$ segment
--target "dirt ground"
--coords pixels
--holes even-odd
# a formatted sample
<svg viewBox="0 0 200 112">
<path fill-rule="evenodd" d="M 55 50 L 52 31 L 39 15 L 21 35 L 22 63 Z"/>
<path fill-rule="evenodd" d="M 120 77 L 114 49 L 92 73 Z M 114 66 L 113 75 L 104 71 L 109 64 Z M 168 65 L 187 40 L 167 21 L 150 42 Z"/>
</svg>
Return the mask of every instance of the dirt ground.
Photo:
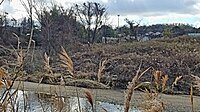
<svg viewBox="0 0 200 112">
<path fill-rule="evenodd" d="M 76 91 L 78 91 L 80 97 L 84 97 L 84 91 L 83 93 L 84 88 L 75 87 L 71 86 L 60 86 L 56 85 L 42 84 L 27 82 L 15 82 L 13 88 L 17 88 L 20 84 L 19 89 L 23 89 L 27 91 L 32 91 L 40 93 L 55 94 L 61 95 L 64 96 L 77 96 Z M 161 94 L 160 96 L 162 100 L 165 104 L 166 108 L 166 112 L 189 112 L 191 111 L 190 96 L 186 95 L 169 95 Z M 116 90 L 112 89 L 90 89 L 97 100 L 123 105 L 125 90 L 120 89 Z M 137 91 L 135 91 L 133 96 L 132 99 L 132 106 L 137 108 L 143 100 L 144 93 Z M 195 112 L 200 112 L 200 97 L 198 96 L 194 96 L 194 104 Z"/>
</svg>

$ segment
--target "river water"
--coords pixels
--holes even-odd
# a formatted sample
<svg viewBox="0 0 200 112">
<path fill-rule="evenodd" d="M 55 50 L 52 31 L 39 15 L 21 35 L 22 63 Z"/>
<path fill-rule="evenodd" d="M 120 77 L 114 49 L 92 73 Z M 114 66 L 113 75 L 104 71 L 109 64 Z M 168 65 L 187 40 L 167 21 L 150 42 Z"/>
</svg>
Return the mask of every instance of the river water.
<svg viewBox="0 0 200 112">
<path fill-rule="evenodd" d="M 49 95 L 42 93 L 36 93 L 32 91 L 24 91 L 18 90 L 17 94 L 16 94 L 14 99 L 16 99 L 15 108 L 19 112 L 23 112 L 24 110 L 27 112 L 56 112 L 61 111 L 58 109 L 62 109 L 62 111 L 60 112 L 79 112 L 79 107 L 81 108 L 81 112 L 92 112 L 92 110 L 91 106 L 87 100 L 86 98 L 81 98 L 73 97 L 67 96 L 69 97 L 58 97 L 54 95 Z M 95 108 L 96 112 L 123 112 L 124 110 L 122 105 L 119 105 L 106 102 L 99 101 L 95 101 Z M 138 112 L 140 111 L 133 108 L 129 111 L 132 112 Z M 80 102 L 80 107 L 79 105 L 78 101 Z M 9 112 L 9 107 L 8 110 Z"/>
</svg>

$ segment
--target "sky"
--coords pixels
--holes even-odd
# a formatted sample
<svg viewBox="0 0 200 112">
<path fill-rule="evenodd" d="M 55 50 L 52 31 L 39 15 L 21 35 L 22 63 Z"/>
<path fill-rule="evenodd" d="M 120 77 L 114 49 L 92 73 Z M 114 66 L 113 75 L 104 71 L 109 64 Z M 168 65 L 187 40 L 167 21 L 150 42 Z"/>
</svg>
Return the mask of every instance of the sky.
<svg viewBox="0 0 200 112">
<path fill-rule="evenodd" d="M 88 1 L 97 2 L 101 3 L 102 4 L 106 7 L 109 17 L 109 21 L 107 23 L 112 25 L 116 27 L 118 24 L 118 18 L 119 20 L 119 25 L 121 26 L 126 24 L 127 23 L 123 20 L 126 18 L 130 20 L 139 21 L 141 20 L 141 25 L 163 24 L 178 23 L 183 23 L 187 24 L 187 23 L 192 25 L 195 27 L 200 27 L 200 0 L 42 0 L 49 3 L 53 1 L 65 7 L 67 7 L 74 3 L 80 3 Z M 5 11 L 9 13 L 9 17 L 13 17 L 18 19 L 23 17 L 27 15 L 27 14 L 23 6 L 21 5 L 20 0 L 13 0 L 10 2 L 6 1 L 0 6 L 0 10 L 1 12 Z M 119 15 L 121 16 L 116 16 Z"/>
</svg>

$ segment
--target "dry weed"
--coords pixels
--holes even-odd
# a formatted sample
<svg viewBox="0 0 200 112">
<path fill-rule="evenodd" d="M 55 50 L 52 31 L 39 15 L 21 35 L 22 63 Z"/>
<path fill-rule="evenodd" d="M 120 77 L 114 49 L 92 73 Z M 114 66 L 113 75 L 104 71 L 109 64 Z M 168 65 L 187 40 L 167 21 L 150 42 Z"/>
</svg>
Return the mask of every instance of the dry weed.
<svg viewBox="0 0 200 112">
<path fill-rule="evenodd" d="M 11 81 L 7 79 L 8 75 L 6 70 L 4 68 L 0 68 L 0 88 L 4 87 L 3 86 L 7 88 L 7 89 L 11 87 L 10 86 L 12 85 L 12 82 Z"/>
<path fill-rule="evenodd" d="M 63 47 L 61 47 L 61 52 L 58 54 L 60 58 L 62 63 L 61 64 L 62 67 L 65 67 L 70 74 L 71 76 L 75 78 L 74 72 L 73 63 L 71 59 Z"/>
<path fill-rule="evenodd" d="M 97 74 L 98 78 L 98 82 L 100 82 L 100 80 L 103 74 L 102 75 L 102 71 L 106 68 L 105 67 L 106 60 L 102 61 L 100 61 L 99 66 L 98 73 Z"/>
<path fill-rule="evenodd" d="M 163 100 L 162 102 L 161 97 L 159 97 L 159 93 L 161 92 L 161 93 L 165 91 L 166 89 L 167 82 L 169 78 L 168 75 L 166 75 L 162 76 L 162 72 L 160 71 L 155 71 L 154 75 L 153 73 L 154 79 L 154 81 L 156 89 L 152 88 L 145 88 L 144 93 L 145 93 L 144 96 L 144 102 L 142 102 L 141 107 L 140 105 L 142 111 L 147 112 L 160 112 L 164 111 L 165 107 L 164 106 Z M 163 91 L 160 91 L 161 90 Z"/>
<path fill-rule="evenodd" d="M 84 89 L 85 96 L 88 101 L 92 107 L 92 111 L 94 112 L 94 99 L 91 91 L 87 89 Z"/>
<path fill-rule="evenodd" d="M 151 67 L 150 67 L 143 72 L 139 75 L 140 70 L 141 66 L 142 65 L 140 65 L 138 70 L 136 74 L 132 80 L 133 81 L 129 82 L 127 88 L 125 96 L 124 105 L 124 112 L 128 112 L 130 108 L 130 104 L 133 93 L 135 89 L 137 89 L 138 86 L 137 85 L 138 80 L 143 76 L 141 75 L 145 75 L 143 74 L 148 71 Z"/>
<path fill-rule="evenodd" d="M 146 108 L 142 110 L 145 112 L 163 112 L 164 109 L 163 102 L 159 101 L 161 100 L 155 99 L 151 99 L 153 100 L 148 100 L 143 103 L 143 107 Z"/>
<path fill-rule="evenodd" d="M 166 91 L 166 88 L 167 82 L 169 79 L 168 75 L 166 75 L 162 76 L 162 72 L 160 71 L 155 71 L 154 75 L 153 73 L 154 79 L 154 81 L 156 89 L 155 92 L 162 92 Z"/>
<path fill-rule="evenodd" d="M 180 76 L 176 77 L 176 78 L 172 85 L 172 87 L 173 89 L 175 85 L 176 87 L 178 80 L 179 82 L 182 78 L 182 76 Z"/>
<path fill-rule="evenodd" d="M 195 83 L 194 87 L 198 89 L 200 92 L 200 77 L 192 75 L 191 76 L 195 78 L 194 84 Z"/>
<path fill-rule="evenodd" d="M 44 57 L 44 62 L 45 66 L 44 64 L 44 69 L 49 73 L 53 74 L 52 67 L 51 69 L 50 62 L 50 58 L 45 52 Z"/>
<path fill-rule="evenodd" d="M 4 82 L 0 80 L 0 87 L 1 89 L 4 85 Z"/>
<path fill-rule="evenodd" d="M 17 58 L 17 67 L 22 67 L 24 62 L 24 53 L 22 47 L 21 50 L 20 48 L 18 52 L 16 52 Z"/>
<path fill-rule="evenodd" d="M 153 74 L 154 78 L 154 81 L 156 85 L 156 89 L 159 90 L 160 86 L 161 74 L 162 76 L 161 71 L 157 71 Z"/>
<path fill-rule="evenodd" d="M 161 112 L 165 109 L 164 104 L 161 100 L 158 95 L 158 93 L 154 92 L 150 91 L 152 90 L 148 91 L 146 88 L 145 91 L 145 96 L 144 94 L 145 98 L 145 100 L 146 101 L 142 102 L 141 106 L 141 110 L 145 112 Z"/>
<path fill-rule="evenodd" d="M 190 91 L 190 98 L 191 106 L 192 110 L 191 108 L 192 112 L 194 112 L 194 105 L 193 92 L 193 86 L 191 86 Z"/>
<path fill-rule="evenodd" d="M 6 74 L 6 70 L 4 68 L 0 68 L 0 76 L 1 78 L 5 76 Z"/>
<path fill-rule="evenodd" d="M 164 75 L 166 76 L 162 77 L 162 91 L 163 93 L 166 89 L 166 86 L 167 82 L 169 79 L 168 75 Z"/>
</svg>

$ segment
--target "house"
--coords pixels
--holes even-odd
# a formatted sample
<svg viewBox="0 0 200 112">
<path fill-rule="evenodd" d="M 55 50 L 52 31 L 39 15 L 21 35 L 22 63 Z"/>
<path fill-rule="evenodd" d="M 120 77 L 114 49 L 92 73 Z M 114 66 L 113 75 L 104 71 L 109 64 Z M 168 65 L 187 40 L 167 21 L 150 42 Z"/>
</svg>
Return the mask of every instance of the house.
<svg viewBox="0 0 200 112">
<path fill-rule="evenodd" d="M 200 33 L 188 33 L 188 36 L 200 36 Z"/>
</svg>

